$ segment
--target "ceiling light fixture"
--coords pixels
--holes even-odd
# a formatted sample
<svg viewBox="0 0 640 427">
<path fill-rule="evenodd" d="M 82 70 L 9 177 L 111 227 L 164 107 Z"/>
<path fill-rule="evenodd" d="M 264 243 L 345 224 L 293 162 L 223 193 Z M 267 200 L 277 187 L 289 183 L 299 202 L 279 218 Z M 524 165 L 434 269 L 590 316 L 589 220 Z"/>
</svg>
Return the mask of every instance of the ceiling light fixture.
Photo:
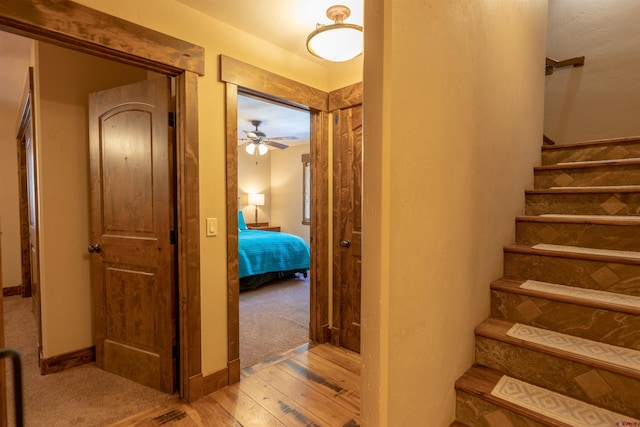
<svg viewBox="0 0 640 427">
<path fill-rule="evenodd" d="M 311 54 L 326 60 L 334 62 L 343 62 L 354 58 L 362 53 L 363 45 L 363 28 L 359 25 L 343 23 L 343 20 L 349 17 L 351 12 L 348 7 L 341 5 L 336 5 L 328 8 L 326 14 L 328 18 L 334 21 L 334 24 L 327 25 L 317 24 L 316 30 L 309 34 L 307 41 L 307 48 Z"/>
</svg>

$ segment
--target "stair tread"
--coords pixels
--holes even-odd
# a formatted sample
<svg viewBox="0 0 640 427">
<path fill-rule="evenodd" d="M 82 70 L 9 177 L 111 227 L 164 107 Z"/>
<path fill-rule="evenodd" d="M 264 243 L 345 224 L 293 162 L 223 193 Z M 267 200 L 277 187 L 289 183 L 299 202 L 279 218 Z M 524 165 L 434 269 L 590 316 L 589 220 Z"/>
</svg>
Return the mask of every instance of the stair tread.
<svg viewBox="0 0 640 427">
<path fill-rule="evenodd" d="M 456 382 L 457 389 L 480 398 L 547 425 L 560 427 L 571 426 L 612 426 L 621 421 L 638 422 L 627 416 L 610 411 L 516 379 L 489 368 L 474 366 L 462 375 Z"/>
<path fill-rule="evenodd" d="M 567 252 L 577 254 L 602 255 L 603 256 L 616 257 L 628 259 L 636 259 L 640 260 L 640 252 L 635 251 L 631 251 L 608 249 L 604 249 L 581 247 L 576 246 L 560 245 L 541 243 L 539 243 L 532 246 L 532 248 L 537 249 L 552 251 Z"/>
<path fill-rule="evenodd" d="M 631 193 L 640 192 L 640 185 L 625 185 L 623 186 L 595 186 L 573 187 L 553 187 L 545 189 L 534 189 L 526 190 L 524 194 L 583 194 L 606 193 Z"/>
<path fill-rule="evenodd" d="M 596 168 L 612 166 L 640 165 L 640 158 L 627 158 L 623 159 L 614 159 L 598 160 L 561 162 L 550 165 L 535 166 L 534 171 L 558 170 L 588 168 Z"/>
<path fill-rule="evenodd" d="M 631 137 L 613 138 L 590 141 L 583 141 L 572 143 L 564 144 L 548 145 L 542 146 L 542 151 L 552 151 L 568 149 L 582 148 L 594 146 L 612 145 L 629 143 L 640 142 L 640 136 L 629 136 Z"/>
<path fill-rule="evenodd" d="M 505 252 L 512 252 L 529 254 L 534 255 L 551 256 L 598 261 L 640 265 L 640 258 L 633 256 L 629 254 L 637 254 L 637 252 L 631 251 L 623 251 L 599 249 L 585 248 L 570 246 L 539 244 L 535 245 L 517 244 L 511 244 L 504 247 Z"/>
<path fill-rule="evenodd" d="M 491 289 L 526 295 L 579 305 L 605 309 L 635 315 L 640 315 L 640 297 L 636 296 L 563 285 L 531 280 L 524 280 L 506 279 L 502 278 L 491 283 Z"/>
<path fill-rule="evenodd" d="M 640 225 L 640 216 L 630 216 L 598 215 L 559 214 L 544 214 L 540 215 L 524 215 L 516 217 L 516 221 L 539 222 L 547 222 L 568 223 L 583 224 L 581 223 L 592 224 L 619 225 L 628 226 L 635 226 Z"/>
<path fill-rule="evenodd" d="M 634 378 L 640 379 L 640 351 L 591 340 L 537 327 L 494 318 L 489 318 L 476 327 L 476 334 L 485 337 L 502 341 L 567 359 L 595 367 L 611 371 Z"/>
</svg>

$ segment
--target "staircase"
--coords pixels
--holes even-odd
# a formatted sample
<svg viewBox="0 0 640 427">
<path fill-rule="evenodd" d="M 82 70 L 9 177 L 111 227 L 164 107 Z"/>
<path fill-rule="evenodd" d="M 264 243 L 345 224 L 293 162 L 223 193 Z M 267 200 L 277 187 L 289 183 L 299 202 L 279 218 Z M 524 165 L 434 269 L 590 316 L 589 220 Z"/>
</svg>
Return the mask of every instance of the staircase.
<svg viewBox="0 0 640 427">
<path fill-rule="evenodd" d="M 542 166 L 535 168 L 534 189 L 526 192 L 525 216 L 516 218 L 516 243 L 504 248 L 504 276 L 491 284 L 491 316 L 476 328 L 476 362 L 456 383 L 457 403 L 457 420 L 452 426 L 514 427 L 523 426 L 640 426 L 640 137 L 542 147 Z"/>
</svg>

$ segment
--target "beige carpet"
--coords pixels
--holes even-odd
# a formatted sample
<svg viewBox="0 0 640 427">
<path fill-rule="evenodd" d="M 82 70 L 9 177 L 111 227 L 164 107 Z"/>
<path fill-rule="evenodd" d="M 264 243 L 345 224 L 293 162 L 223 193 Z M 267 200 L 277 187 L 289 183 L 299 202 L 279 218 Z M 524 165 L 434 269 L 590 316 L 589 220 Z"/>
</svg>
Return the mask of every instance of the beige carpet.
<svg viewBox="0 0 640 427">
<path fill-rule="evenodd" d="M 22 357 L 25 410 L 24 415 L 25 425 L 29 427 L 42 426 L 52 427 L 57 426 L 103 426 L 118 421 L 169 400 L 171 396 L 132 382 L 101 370 L 90 364 L 45 376 L 39 375 L 36 330 L 35 320 L 31 311 L 31 299 L 14 296 L 4 298 L 5 343 L 7 347 L 18 350 Z M 13 404 L 9 409 L 10 425 L 13 425 Z M 9 363 L 7 363 L 8 378 L 12 378 Z M 11 383 L 8 388 L 12 390 Z"/>
<path fill-rule="evenodd" d="M 309 279 L 301 278 L 277 281 L 254 290 L 240 293 L 240 356 L 241 368 L 248 367 L 271 357 L 278 355 L 308 342 L 309 332 Z"/>
</svg>

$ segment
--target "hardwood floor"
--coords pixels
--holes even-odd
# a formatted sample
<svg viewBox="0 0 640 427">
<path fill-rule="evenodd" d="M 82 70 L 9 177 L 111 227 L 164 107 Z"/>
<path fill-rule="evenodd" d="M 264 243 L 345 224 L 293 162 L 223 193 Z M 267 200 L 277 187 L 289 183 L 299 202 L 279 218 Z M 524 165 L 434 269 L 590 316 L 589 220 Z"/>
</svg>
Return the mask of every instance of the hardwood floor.
<svg viewBox="0 0 640 427">
<path fill-rule="evenodd" d="M 191 404 L 176 399 L 113 425 L 117 427 L 170 425 L 178 427 L 189 426 L 360 426 L 360 356 L 356 353 L 327 344 L 313 345 L 306 344 L 289 352 L 243 370 L 240 382 L 206 396 Z"/>
</svg>

